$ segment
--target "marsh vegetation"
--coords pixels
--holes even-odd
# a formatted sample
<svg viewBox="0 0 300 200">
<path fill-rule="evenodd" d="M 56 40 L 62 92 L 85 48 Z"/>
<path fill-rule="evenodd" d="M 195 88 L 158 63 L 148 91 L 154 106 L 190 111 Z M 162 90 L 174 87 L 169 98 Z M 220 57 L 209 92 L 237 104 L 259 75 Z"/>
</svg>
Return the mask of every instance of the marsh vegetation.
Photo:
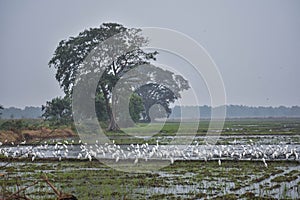
<svg viewBox="0 0 300 200">
<path fill-rule="evenodd" d="M 294 156 L 299 153 L 299 119 L 267 119 L 261 120 L 250 119 L 246 120 L 230 120 L 225 123 L 224 129 L 216 145 L 211 150 L 213 156 L 206 159 L 198 157 L 179 157 L 171 162 L 170 158 L 163 157 L 159 159 L 167 159 L 169 163 L 166 167 L 154 171 L 152 167 L 156 164 L 158 156 L 152 159 L 140 159 L 135 163 L 137 166 L 145 163 L 150 166 L 147 173 L 137 173 L 118 171 L 100 162 L 94 157 L 90 160 L 82 151 L 81 146 L 86 146 L 86 150 L 103 144 L 82 144 L 79 137 L 49 138 L 43 138 L 40 143 L 33 142 L 23 143 L 16 141 L 12 145 L 11 141 L 2 142 L 1 149 L 0 183 L 1 187 L 0 195 L 6 196 L 32 184 L 46 175 L 51 183 L 60 191 L 74 195 L 79 199 L 225 199 L 298 199 L 300 195 L 300 172 L 299 157 Z M 141 152 L 147 142 L 150 150 L 159 145 L 161 153 L 167 145 L 176 135 L 179 123 L 169 122 L 164 124 L 164 128 L 151 138 L 129 136 L 124 132 L 106 132 L 107 137 L 116 142 L 110 147 L 131 148 L 135 150 L 138 144 Z M 26 196 L 33 199 L 55 199 L 56 195 L 46 182 L 42 181 L 24 190 Z M 207 145 L 203 142 L 208 125 L 208 121 L 200 121 L 195 138 L 189 130 L 189 122 L 182 125 L 186 132 L 180 139 L 193 136 L 193 142 L 190 146 L 194 152 L 199 147 Z M 242 146 L 248 148 L 249 158 L 245 155 L 242 159 L 237 156 L 219 157 L 218 152 L 230 148 L 233 152 Z M 131 167 L 134 161 L 134 157 L 126 160 L 121 157 L 118 160 L 106 151 L 106 156 L 100 159 L 105 159 L 106 163 L 116 163 L 124 168 Z M 295 154 L 288 157 L 281 157 L 271 158 L 275 150 L 286 148 L 288 153 L 295 149 Z M 29 149 L 30 153 L 25 156 L 16 156 L 15 151 Z M 262 157 L 255 158 L 254 150 L 262 152 Z M 154 130 L 158 123 L 148 126 L 148 130 Z M 21 128 L 19 134 L 23 134 L 29 129 Z M 47 145 L 48 152 L 42 149 Z M 69 153 L 64 156 L 67 148 Z M 81 151 L 82 157 L 77 157 Z M 216 149 L 218 154 L 213 155 Z M 274 149 L 272 154 L 267 153 Z M 36 156 L 39 151 L 41 156 Z M 58 156 L 58 150 L 62 156 Z M 6 156 L 3 152 L 9 152 Z M 140 124 L 141 127 L 147 124 Z M 138 127 L 128 129 L 133 130 Z M 63 127 L 54 127 L 58 129 Z"/>
</svg>

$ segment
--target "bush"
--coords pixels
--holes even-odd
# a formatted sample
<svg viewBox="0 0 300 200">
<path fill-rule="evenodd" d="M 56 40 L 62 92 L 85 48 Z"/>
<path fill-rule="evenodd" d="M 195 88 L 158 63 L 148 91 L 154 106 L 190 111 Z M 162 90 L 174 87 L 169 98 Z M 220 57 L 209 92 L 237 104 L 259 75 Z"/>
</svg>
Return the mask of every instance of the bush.
<svg viewBox="0 0 300 200">
<path fill-rule="evenodd" d="M 21 120 L 8 120 L 1 124 L 0 129 L 1 130 L 3 130 L 18 131 L 28 128 L 28 124 L 27 123 L 26 124 L 24 120 L 20 119 Z"/>
</svg>

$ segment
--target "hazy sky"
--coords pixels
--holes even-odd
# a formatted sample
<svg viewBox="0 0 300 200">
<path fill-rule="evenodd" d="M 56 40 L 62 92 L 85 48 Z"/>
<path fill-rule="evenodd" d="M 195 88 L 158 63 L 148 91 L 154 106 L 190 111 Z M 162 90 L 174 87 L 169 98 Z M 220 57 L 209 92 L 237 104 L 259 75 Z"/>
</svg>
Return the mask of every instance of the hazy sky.
<svg viewBox="0 0 300 200">
<path fill-rule="evenodd" d="M 12 106 L 23 107 L 27 105 L 39 106 L 56 96 L 63 95 L 54 76 L 54 70 L 48 68 L 47 64 L 60 40 L 76 35 L 81 31 L 87 28 L 99 26 L 102 22 L 118 22 L 128 27 L 163 27 L 173 29 L 185 33 L 204 46 L 219 68 L 225 84 L 228 104 L 259 105 L 270 106 L 287 105 L 300 105 L 300 11 L 300 0 L 282 0 L 210 1 L 163 1 L 159 0 L 145 1 L 138 0 L 134 1 L 86 1 L 62 0 L 36 1 L 26 0 L 22 1 L 0 0 L 0 96 L 0 103 L 6 107 Z M 203 98 L 202 104 L 209 104 L 209 99 Z"/>
</svg>

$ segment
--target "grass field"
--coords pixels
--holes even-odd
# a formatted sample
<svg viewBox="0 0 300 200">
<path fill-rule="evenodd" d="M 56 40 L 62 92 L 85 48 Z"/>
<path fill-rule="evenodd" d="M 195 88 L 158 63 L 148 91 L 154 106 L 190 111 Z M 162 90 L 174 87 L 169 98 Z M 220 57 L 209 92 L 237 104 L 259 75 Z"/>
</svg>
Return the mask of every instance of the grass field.
<svg viewBox="0 0 300 200">
<path fill-rule="evenodd" d="M 181 123 L 177 122 L 155 123 L 149 124 L 137 124 L 135 127 L 125 128 L 118 132 L 105 132 L 105 123 L 100 123 L 101 128 L 109 138 L 119 144 L 144 143 L 146 138 L 147 143 L 151 144 L 155 144 L 158 139 L 164 144 L 170 141 L 161 140 L 161 138 L 172 137 L 178 135 L 178 130 L 180 126 L 180 136 L 206 136 L 209 125 L 209 120 L 202 120 L 199 122 L 185 122 Z M 226 119 L 221 135 L 222 136 L 238 136 L 261 135 L 285 135 L 298 136 L 300 132 L 300 118 L 253 118 L 249 119 Z M 11 130 L 20 135 L 19 139 L 27 132 L 31 130 L 40 130 L 43 128 L 62 130 L 68 128 L 76 136 L 76 127 L 71 125 L 67 126 L 52 126 L 47 122 L 37 119 L 23 119 L 21 120 L 0 120 L 0 135 L 1 137 L 1 132 Z M 0 142 L 4 142 L 2 138 L 0 137 Z M 88 134 L 93 134 L 93 132 L 88 132 Z M 150 136 L 152 137 L 144 137 L 146 136 Z"/>
<path fill-rule="evenodd" d="M 299 164 L 295 162 L 270 162 L 268 168 L 265 168 L 262 162 L 254 162 L 246 161 L 240 162 L 228 161 L 224 161 L 220 167 L 216 161 L 205 162 L 201 161 L 177 162 L 157 172 L 147 173 L 127 173 L 114 170 L 96 161 L 90 162 L 73 162 L 69 161 L 57 162 L 41 161 L 36 163 L 26 162 L 16 162 L 8 166 L 4 170 L 5 176 L 0 178 L 0 184 L 2 187 L 1 193 L 5 192 L 4 188 L 11 191 L 16 191 L 19 184 L 19 187 L 27 185 L 39 179 L 45 173 L 53 184 L 60 190 L 74 195 L 79 199 L 185 199 L 199 199 L 203 198 L 216 199 L 296 199 L 300 197 L 300 175 Z M 55 196 L 52 190 L 43 181 L 37 185 L 27 190 L 27 195 L 35 199 L 54 199 Z"/>
</svg>

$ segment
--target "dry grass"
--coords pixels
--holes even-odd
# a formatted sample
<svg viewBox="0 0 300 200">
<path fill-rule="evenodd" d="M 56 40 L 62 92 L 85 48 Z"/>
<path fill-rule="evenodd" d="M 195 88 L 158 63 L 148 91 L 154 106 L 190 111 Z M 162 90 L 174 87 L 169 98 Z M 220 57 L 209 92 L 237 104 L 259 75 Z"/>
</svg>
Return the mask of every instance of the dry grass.
<svg viewBox="0 0 300 200">
<path fill-rule="evenodd" d="M 76 137 L 77 135 L 74 131 L 69 128 L 57 129 L 41 128 L 37 130 L 23 130 L 19 132 L 15 131 L 0 131 L 0 141 L 3 143 L 10 143 L 12 142 L 17 143 L 21 142 L 25 140 L 28 142 L 40 141 L 40 140 L 56 138 L 65 138 Z"/>
</svg>

